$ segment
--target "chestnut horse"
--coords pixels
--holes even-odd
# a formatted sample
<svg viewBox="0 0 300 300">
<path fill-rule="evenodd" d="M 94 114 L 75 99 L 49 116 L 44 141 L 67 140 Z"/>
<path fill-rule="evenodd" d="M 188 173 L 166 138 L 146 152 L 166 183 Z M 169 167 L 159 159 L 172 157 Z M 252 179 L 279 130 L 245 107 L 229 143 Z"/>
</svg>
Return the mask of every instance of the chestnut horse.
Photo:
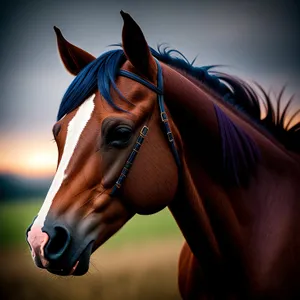
<svg viewBox="0 0 300 300">
<path fill-rule="evenodd" d="M 171 51 L 160 47 L 157 51 L 149 47 L 140 28 L 128 13 L 121 12 L 124 22 L 122 34 L 122 47 L 106 52 L 97 58 L 66 41 L 59 29 L 55 27 L 60 55 L 67 70 L 76 76 L 63 97 L 53 131 L 59 153 L 57 171 L 42 207 L 27 231 L 27 238 L 35 265 L 57 275 L 82 275 L 88 271 L 90 255 L 136 214 L 153 214 L 168 206 L 186 240 L 179 259 L 179 288 L 183 299 L 286 299 L 300 296 L 300 123 L 293 125 L 297 111 L 287 120 L 288 104 L 282 112 L 280 106 L 283 90 L 277 100 L 277 110 L 263 90 L 259 93 L 242 80 L 222 73 L 213 72 L 210 67 L 195 67 L 178 52 L 175 58 Z M 260 100 L 264 100 L 267 115 L 261 118 Z"/>
</svg>

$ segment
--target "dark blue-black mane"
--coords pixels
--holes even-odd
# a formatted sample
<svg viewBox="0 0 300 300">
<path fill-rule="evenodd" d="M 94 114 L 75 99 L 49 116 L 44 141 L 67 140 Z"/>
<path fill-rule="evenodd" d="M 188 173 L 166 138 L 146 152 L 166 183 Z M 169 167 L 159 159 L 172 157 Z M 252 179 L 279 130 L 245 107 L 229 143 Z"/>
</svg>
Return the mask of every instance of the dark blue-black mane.
<svg viewBox="0 0 300 300">
<path fill-rule="evenodd" d="M 178 51 L 159 46 L 157 50 L 150 48 L 152 55 L 160 61 L 185 72 L 199 81 L 219 95 L 225 102 L 229 103 L 250 117 L 253 121 L 267 129 L 272 135 L 288 149 L 300 153 L 300 122 L 290 128 L 287 128 L 295 117 L 299 110 L 291 118 L 286 126 L 284 126 L 287 111 L 292 101 L 292 98 L 280 114 L 280 105 L 283 89 L 277 100 L 276 114 L 270 98 L 262 88 L 260 88 L 263 95 L 263 102 L 267 110 L 266 118 L 261 119 L 260 97 L 250 85 L 238 78 L 222 73 L 212 71 L 214 66 L 207 66 L 197 67 L 193 65 L 195 61 L 189 62 L 183 54 Z M 127 101 L 121 94 L 117 88 L 115 82 L 119 69 L 126 60 L 126 58 L 122 49 L 116 49 L 106 52 L 86 66 L 75 78 L 67 90 L 60 105 L 57 117 L 58 120 L 79 106 L 91 95 L 98 89 L 106 101 L 117 110 L 123 110 L 115 104 L 110 94 L 110 87 L 113 87 L 125 101 Z"/>
</svg>

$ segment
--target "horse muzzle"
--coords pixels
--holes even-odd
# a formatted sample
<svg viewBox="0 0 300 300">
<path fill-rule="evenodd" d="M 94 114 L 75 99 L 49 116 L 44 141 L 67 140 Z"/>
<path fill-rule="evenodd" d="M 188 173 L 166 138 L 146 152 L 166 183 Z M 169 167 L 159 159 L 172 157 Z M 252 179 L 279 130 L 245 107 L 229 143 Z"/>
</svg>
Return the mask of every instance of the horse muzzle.
<svg viewBox="0 0 300 300">
<path fill-rule="evenodd" d="M 93 248 L 94 241 L 92 237 L 88 235 L 84 237 L 74 233 L 64 224 L 52 223 L 48 219 L 42 229 L 36 225 L 30 226 L 27 231 L 27 241 L 31 249 L 32 257 L 37 267 L 45 269 L 54 274 L 63 276 L 72 275 L 83 275 L 88 271 L 90 258 Z"/>
</svg>

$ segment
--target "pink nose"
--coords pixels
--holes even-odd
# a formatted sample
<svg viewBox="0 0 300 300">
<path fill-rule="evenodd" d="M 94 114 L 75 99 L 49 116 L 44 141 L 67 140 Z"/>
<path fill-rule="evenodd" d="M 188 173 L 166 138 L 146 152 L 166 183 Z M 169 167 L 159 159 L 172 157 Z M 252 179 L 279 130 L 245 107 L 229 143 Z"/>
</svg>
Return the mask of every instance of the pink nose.
<svg viewBox="0 0 300 300">
<path fill-rule="evenodd" d="M 49 239 L 49 237 L 46 233 L 42 231 L 40 227 L 34 226 L 33 226 L 28 233 L 28 237 L 27 238 L 28 242 L 31 247 L 31 251 L 33 259 L 34 258 L 38 256 L 43 266 L 46 267 L 48 263 L 44 256 L 44 248 L 47 243 Z"/>
</svg>

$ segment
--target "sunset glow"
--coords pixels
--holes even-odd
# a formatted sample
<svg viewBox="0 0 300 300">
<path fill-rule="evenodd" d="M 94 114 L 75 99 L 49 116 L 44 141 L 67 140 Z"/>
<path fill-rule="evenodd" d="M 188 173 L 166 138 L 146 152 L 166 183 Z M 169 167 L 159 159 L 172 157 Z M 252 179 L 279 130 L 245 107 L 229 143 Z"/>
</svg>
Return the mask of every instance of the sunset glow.
<svg viewBox="0 0 300 300">
<path fill-rule="evenodd" d="M 54 154 L 50 152 L 52 151 L 45 151 L 41 152 L 35 153 L 34 152 L 29 155 L 28 156 L 25 160 L 23 164 L 23 168 L 26 169 L 30 170 L 35 173 L 44 172 L 49 172 L 55 169 L 56 161 L 56 155 L 52 155 Z"/>
<path fill-rule="evenodd" d="M 44 138 L 36 139 L 34 142 L 28 142 L 28 140 L 20 139 L 16 139 L 15 141 L 1 140 L 0 143 L 0 172 L 5 173 L 12 173 L 14 174 L 32 177 L 43 177 L 52 176 L 55 172 L 57 161 L 57 149 L 55 143 L 52 142 Z"/>
</svg>

